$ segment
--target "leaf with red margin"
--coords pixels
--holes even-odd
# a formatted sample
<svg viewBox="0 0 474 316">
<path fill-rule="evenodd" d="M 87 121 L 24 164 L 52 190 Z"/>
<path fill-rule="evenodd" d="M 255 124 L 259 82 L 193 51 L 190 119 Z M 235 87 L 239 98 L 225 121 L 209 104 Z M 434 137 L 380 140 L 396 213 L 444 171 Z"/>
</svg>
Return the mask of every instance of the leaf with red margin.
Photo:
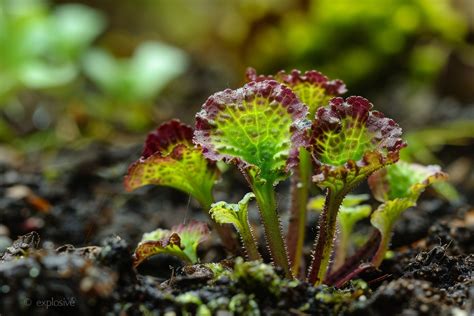
<svg viewBox="0 0 474 316">
<path fill-rule="evenodd" d="M 399 150 L 407 145 L 401 138 L 402 130 L 392 119 L 387 118 L 380 112 L 371 110 L 373 106 L 367 99 L 357 96 L 353 96 L 346 99 L 340 98 L 335 98 L 330 101 L 330 105 L 319 109 L 313 122 L 310 150 L 316 166 L 316 173 L 313 177 L 313 181 L 324 187 L 342 188 L 347 185 L 357 184 L 375 171 L 385 166 L 396 162 L 399 158 Z"/>
<path fill-rule="evenodd" d="M 199 244 L 207 239 L 210 233 L 207 224 L 202 222 L 193 221 L 186 225 L 182 224 L 174 227 L 170 230 L 158 229 L 152 232 L 144 234 L 134 253 L 134 266 L 136 267 L 149 257 L 163 253 L 175 256 L 188 263 L 194 264 L 198 262 L 197 252 L 197 248 Z"/>
<path fill-rule="evenodd" d="M 218 176 L 218 171 L 214 164 L 205 158 L 202 153 L 202 149 L 196 146 L 192 143 L 193 131 L 191 127 L 182 123 L 177 120 L 172 120 L 163 124 L 148 135 L 143 153 L 141 158 L 130 166 L 124 181 L 125 187 L 129 192 L 144 185 L 152 184 L 172 187 L 188 193 L 195 197 L 202 204 L 209 204 L 209 199 L 214 183 Z"/>
<path fill-rule="evenodd" d="M 305 119 L 307 112 L 307 107 L 301 103 L 291 90 L 278 82 L 265 80 L 258 82 L 251 82 L 239 89 L 233 90 L 229 89 L 219 92 L 208 98 L 201 111 L 196 116 L 196 128 L 194 142 L 202 146 L 204 155 L 208 158 L 215 161 L 223 159 L 227 162 L 235 163 L 244 173 L 250 181 L 260 180 L 275 183 L 286 177 L 290 168 L 298 163 L 298 153 L 300 147 L 306 145 L 304 134 L 309 125 Z"/>
<path fill-rule="evenodd" d="M 334 80 L 330 80 L 323 74 L 315 70 L 306 71 L 305 73 L 295 69 L 288 73 L 281 71 L 274 76 L 257 75 L 256 70 L 252 68 L 248 68 L 246 72 L 247 81 L 252 81 L 275 80 L 289 87 L 299 98 L 302 102 L 308 106 L 309 117 L 313 118 L 317 109 L 328 104 L 329 100 L 337 96 L 344 94 L 347 90 L 344 82 L 338 79 Z"/>
</svg>

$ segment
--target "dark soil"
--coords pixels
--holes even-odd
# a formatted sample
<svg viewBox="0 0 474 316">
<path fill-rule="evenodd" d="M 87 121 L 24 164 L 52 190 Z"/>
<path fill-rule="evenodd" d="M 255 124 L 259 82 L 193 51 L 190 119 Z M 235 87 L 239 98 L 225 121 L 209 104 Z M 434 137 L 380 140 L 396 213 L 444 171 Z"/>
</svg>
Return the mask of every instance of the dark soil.
<svg viewBox="0 0 474 316">
<path fill-rule="evenodd" d="M 269 265 L 243 262 L 234 258 L 227 258 L 216 236 L 200 249 L 202 262 L 221 262 L 222 266 L 202 265 L 183 267 L 175 258 L 156 256 L 135 270 L 132 265 L 132 251 L 143 233 L 161 227 L 169 227 L 186 219 L 208 220 L 188 196 L 170 189 L 150 187 L 126 194 L 122 188 L 122 177 L 129 163 L 139 154 L 140 148 L 112 149 L 103 145 L 93 145 L 83 152 L 65 151 L 58 154 L 56 159 L 40 166 L 31 158 L 14 167 L 14 162 L 4 163 L 0 168 L 0 315 L 156 315 L 209 314 L 228 315 L 405 315 L 471 315 L 474 292 L 473 276 L 474 266 L 474 210 L 467 205 L 453 206 L 428 196 L 418 207 L 407 212 L 397 226 L 393 240 L 393 257 L 383 263 L 379 271 L 367 271 L 360 275 L 361 280 L 348 283 L 341 289 L 323 286 L 315 288 L 304 282 L 284 280 L 280 272 Z M 217 194 L 219 199 L 235 199 L 247 191 L 244 186 L 230 189 L 225 180 Z M 234 192 L 231 197 L 222 192 Z"/>
</svg>

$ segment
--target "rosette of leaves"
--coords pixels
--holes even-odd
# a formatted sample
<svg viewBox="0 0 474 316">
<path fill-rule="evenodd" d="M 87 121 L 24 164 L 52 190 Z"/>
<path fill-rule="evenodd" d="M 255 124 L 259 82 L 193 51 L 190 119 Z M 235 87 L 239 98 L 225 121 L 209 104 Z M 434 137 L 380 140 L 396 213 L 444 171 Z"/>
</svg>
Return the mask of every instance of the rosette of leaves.
<svg viewBox="0 0 474 316">
<path fill-rule="evenodd" d="M 254 68 L 248 68 L 246 73 L 247 79 L 252 81 L 275 80 L 289 87 L 308 108 L 309 118 L 313 118 L 317 109 L 328 104 L 329 100 L 346 92 L 346 87 L 342 80 L 330 80 L 318 71 L 312 70 L 303 73 L 298 70 L 293 70 L 289 73 L 282 71 L 278 72 L 275 76 L 258 75 Z M 308 203 L 311 172 L 311 160 L 307 149 L 301 148 L 299 155 L 299 164 L 295 167 L 291 180 L 290 218 L 288 227 L 287 240 L 288 251 L 294 275 L 298 273 L 303 255 L 303 247 L 306 229 L 307 209 L 307 201 Z"/>
<path fill-rule="evenodd" d="M 344 199 L 340 207 L 337 217 L 338 225 L 340 229 L 337 240 L 337 246 L 334 263 L 332 265 L 332 270 L 339 268 L 344 262 L 350 247 L 350 240 L 355 224 L 359 221 L 370 216 L 372 209 L 370 205 L 366 204 L 361 204 L 369 199 L 369 195 L 365 194 L 354 195 L 348 194 Z M 318 196 L 311 199 L 308 204 L 308 209 L 319 212 L 323 211 L 325 200 L 325 196 Z"/>
<path fill-rule="evenodd" d="M 282 237 L 275 196 L 274 187 L 278 182 L 287 177 L 290 169 L 298 163 L 298 156 L 299 148 L 305 145 L 305 131 L 308 127 L 306 119 L 307 109 L 290 89 L 275 81 L 269 80 L 257 82 L 253 81 L 236 90 L 229 89 L 215 94 L 208 99 L 196 117 L 196 123 L 195 142 L 203 147 L 203 152 L 206 157 L 216 161 L 221 160 L 236 164 L 245 177 L 255 195 L 265 230 L 265 234 L 271 255 L 275 263 L 283 269 L 287 276 L 291 275 L 285 243 Z"/>
<path fill-rule="evenodd" d="M 248 257 L 251 260 L 256 260 L 261 259 L 248 219 L 248 203 L 256 196 L 252 193 L 247 193 L 237 204 L 233 204 L 222 201 L 212 204 L 209 212 L 214 220 L 219 224 L 232 224 L 238 232 L 240 236 Z"/>
<path fill-rule="evenodd" d="M 337 216 L 340 206 L 345 196 L 372 173 L 383 167 L 396 162 L 399 158 L 399 151 L 406 145 L 400 137 L 402 133 L 401 128 L 391 119 L 387 118 L 380 112 L 371 110 L 373 106 L 367 99 L 357 96 L 353 96 L 346 99 L 340 98 L 332 99 L 329 106 L 318 109 L 312 128 L 310 151 L 314 159 L 315 173 L 313 180 L 318 186 L 326 191 L 326 200 L 319 224 L 320 228 L 318 237 L 313 252 L 313 259 L 308 276 L 310 282 L 318 284 L 324 281 L 326 274 L 332 250 Z"/>
<path fill-rule="evenodd" d="M 134 253 L 134 266 L 136 267 L 149 257 L 160 254 L 169 254 L 177 257 L 187 264 L 194 264 L 198 262 L 197 249 L 200 243 L 201 243 L 207 239 L 210 233 L 207 224 L 202 222 L 193 221 L 186 225 L 182 224 L 171 228 L 171 230 L 162 229 L 158 229 L 152 232 L 144 234 Z"/>
<path fill-rule="evenodd" d="M 212 191 L 219 174 L 215 163 L 205 158 L 200 147 L 193 144 L 193 128 L 176 120 L 171 120 L 162 124 L 154 131 L 148 134 L 142 156 L 130 166 L 124 181 L 125 188 L 129 191 L 151 184 L 171 187 L 189 194 L 195 198 L 206 212 L 214 201 Z M 229 250 L 236 250 L 239 244 L 232 235 L 231 228 L 219 225 L 216 229 L 225 247 Z"/>
<path fill-rule="evenodd" d="M 368 182 L 375 198 L 382 203 L 374 212 L 371 216 L 371 224 L 381 233 L 381 241 L 375 254 L 372 260 L 372 264 L 376 267 L 380 266 L 388 249 L 394 225 L 396 221 L 405 210 L 416 205 L 418 199 L 422 192 L 430 185 L 436 182 L 445 180 L 448 176 L 441 171 L 440 167 L 433 165 L 427 166 L 399 161 L 398 163 L 387 167 L 371 175 Z"/>
</svg>

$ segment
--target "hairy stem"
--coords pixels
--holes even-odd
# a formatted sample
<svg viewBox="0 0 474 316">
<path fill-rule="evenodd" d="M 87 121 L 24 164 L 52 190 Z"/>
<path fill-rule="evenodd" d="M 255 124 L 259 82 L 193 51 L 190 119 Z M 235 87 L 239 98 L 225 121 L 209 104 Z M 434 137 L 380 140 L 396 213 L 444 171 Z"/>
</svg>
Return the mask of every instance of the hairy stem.
<svg viewBox="0 0 474 316">
<path fill-rule="evenodd" d="M 288 247 L 288 251 L 291 264 L 292 271 L 295 276 L 298 276 L 303 253 L 303 248 L 306 228 L 307 206 L 309 191 L 311 171 L 311 163 L 309 151 L 301 148 L 299 156 L 300 162 L 293 175 L 291 181 L 291 199 L 289 225 L 286 238 Z"/>
<path fill-rule="evenodd" d="M 350 235 L 343 229 L 341 229 L 339 234 L 336 248 L 336 252 L 334 262 L 331 268 L 331 272 L 339 268 L 343 265 L 347 255 L 347 253 L 349 249 L 349 239 Z"/>
<path fill-rule="evenodd" d="M 262 184 L 258 184 L 253 181 L 252 188 L 255 195 L 265 230 L 265 237 L 273 260 L 275 264 L 284 270 L 286 277 L 291 278 L 292 276 L 289 266 L 288 256 L 285 243 L 281 233 L 281 230 L 277 208 L 275 193 L 272 181 L 267 181 Z"/>
<path fill-rule="evenodd" d="M 209 211 L 211 209 L 211 205 L 214 203 L 214 199 L 213 195 L 211 191 L 197 196 L 195 196 L 202 208 L 208 215 L 214 228 L 217 232 L 225 249 L 231 253 L 235 253 L 239 251 L 240 246 L 238 241 L 233 230 L 233 226 L 229 224 L 220 225 L 215 222 L 211 217 Z"/>
<path fill-rule="evenodd" d="M 247 221 L 243 225 L 239 231 L 241 238 L 249 260 L 260 260 L 261 256 L 258 250 L 257 244 L 254 237 L 251 229 L 247 219 Z"/>
<path fill-rule="evenodd" d="M 323 211 L 320 215 L 319 226 L 319 233 L 313 251 L 313 258 L 308 275 L 308 281 L 316 285 L 321 284 L 324 280 L 328 267 L 333 247 L 335 233 L 336 231 L 336 226 L 337 214 L 344 197 L 346 193 L 329 187 L 327 188 L 325 205 Z"/>
</svg>

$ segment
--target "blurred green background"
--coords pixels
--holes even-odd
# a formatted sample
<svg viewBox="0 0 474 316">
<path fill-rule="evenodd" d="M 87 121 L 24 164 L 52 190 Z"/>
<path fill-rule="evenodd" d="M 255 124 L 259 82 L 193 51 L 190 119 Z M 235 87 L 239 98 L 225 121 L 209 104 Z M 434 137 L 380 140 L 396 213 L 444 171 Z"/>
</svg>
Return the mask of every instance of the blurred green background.
<svg viewBox="0 0 474 316">
<path fill-rule="evenodd" d="M 138 1 L 94 0 L 84 1 L 0 0 L 0 153 L 31 155 L 54 151 L 63 147 L 80 148 L 93 142 L 105 142 L 115 146 L 142 142 L 145 132 L 173 116 L 191 124 L 195 113 L 210 94 L 229 87 L 235 88 L 243 84 L 246 66 L 253 66 L 260 73 L 271 74 L 281 69 L 319 70 L 331 78 L 340 78 L 346 82 L 350 94 L 367 96 L 378 109 L 398 120 L 407 133 L 410 146 L 404 157 L 426 163 L 439 161 L 438 149 L 449 148 L 447 161 L 454 161 L 459 150 L 471 158 L 474 130 L 474 5 L 471 0 L 285 0 L 142 0 Z"/>
</svg>

